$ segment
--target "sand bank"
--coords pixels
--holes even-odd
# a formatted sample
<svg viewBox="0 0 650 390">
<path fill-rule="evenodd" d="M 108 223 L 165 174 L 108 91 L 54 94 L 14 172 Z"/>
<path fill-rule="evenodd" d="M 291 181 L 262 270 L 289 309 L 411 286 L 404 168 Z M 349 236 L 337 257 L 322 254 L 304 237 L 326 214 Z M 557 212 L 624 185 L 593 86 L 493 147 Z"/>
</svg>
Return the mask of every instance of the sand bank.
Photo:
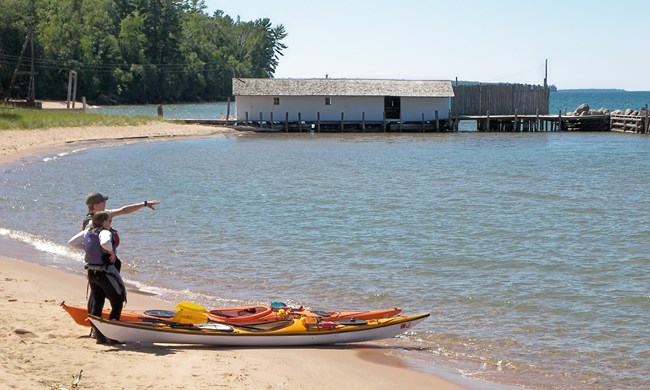
<svg viewBox="0 0 650 390">
<path fill-rule="evenodd" d="M 56 150 L 62 148 L 66 145 L 83 142 L 122 141 L 142 141 L 178 137 L 188 137 L 222 135 L 240 133 L 235 130 L 228 128 L 203 125 L 186 125 L 161 122 L 154 122 L 150 124 L 135 126 L 99 126 L 64 128 L 56 128 L 32 130 L 0 130 L 0 163 L 7 163 L 26 156 L 49 150 Z"/>
<path fill-rule="evenodd" d="M 462 387 L 432 375 L 404 368 L 402 362 L 372 348 L 371 343 L 367 348 L 333 347 L 307 348 L 223 348 L 188 346 L 115 346 L 97 345 L 88 335 L 88 329 L 75 324 L 58 304 L 65 300 L 68 304 L 85 305 L 86 281 L 84 277 L 52 268 L 0 257 L 0 296 L 2 300 L 3 314 L 0 320 L 0 330 L 3 340 L 0 344 L 0 357 L 3 374 L 0 380 L 0 387 L 21 389 L 48 388 L 73 388 L 74 377 L 83 371 L 77 388 L 122 388 L 126 389 L 163 388 L 303 389 L 307 388 L 376 389 L 398 388 L 421 389 L 462 389 Z M 159 301 L 152 297 L 131 292 L 126 309 L 159 308 L 172 308 L 172 304 Z"/>
</svg>

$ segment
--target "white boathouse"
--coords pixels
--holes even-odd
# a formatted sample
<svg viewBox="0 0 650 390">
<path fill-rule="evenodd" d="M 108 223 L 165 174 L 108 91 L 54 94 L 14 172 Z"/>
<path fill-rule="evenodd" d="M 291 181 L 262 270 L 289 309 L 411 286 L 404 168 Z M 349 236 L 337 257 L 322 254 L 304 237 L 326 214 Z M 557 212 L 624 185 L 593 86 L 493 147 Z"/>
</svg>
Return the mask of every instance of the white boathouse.
<svg viewBox="0 0 650 390">
<path fill-rule="evenodd" d="M 422 124 L 427 123 L 432 127 L 434 123 L 439 127 L 439 121 L 446 122 L 449 118 L 450 103 L 454 93 L 450 80 L 397 80 L 375 79 L 280 79 L 234 78 L 232 82 L 235 99 L 237 123 L 245 123 L 279 123 L 314 123 L 340 123 L 341 129 L 344 123 L 352 123 L 363 124 L 364 128 L 366 123 L 389 123 L 393 122 Z"/>
</svg>

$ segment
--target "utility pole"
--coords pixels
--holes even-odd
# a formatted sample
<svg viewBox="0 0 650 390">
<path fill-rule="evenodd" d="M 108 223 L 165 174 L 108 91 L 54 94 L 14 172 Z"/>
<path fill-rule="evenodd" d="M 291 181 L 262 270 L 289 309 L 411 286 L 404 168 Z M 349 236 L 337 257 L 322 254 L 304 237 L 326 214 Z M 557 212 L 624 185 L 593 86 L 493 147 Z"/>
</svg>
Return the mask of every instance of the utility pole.
<svg viewBox="0 0 650 390">
<path fill-rule="evenodd" d="M 30 41 L 31 55 L 29 76 L 30 78 L 29 82 L 28 95 L 27 101 L 30 106 L 35 106 L 35 77 L 34 54 L 34 40 L 33 25 L 33 21 L 30 25 Z"/>
<path fill-rule="evenodd" d="M 8 88 L 5 95 L 5 101 L 7 101 L 11 98 L 11 94 L 15 84 L 17 76 L 29 75 L 30 79 L 29 79 L 27 99 L 27 105 L 32 107 L 35 106 L 35 81 L 34 48 L 34 25 L 35 21 L 34 19 L 35 11 L 34 0 L 30 0 L 30 5 L 32 16 L 32 18 L 29 23 L 28 33 L 27 34 L 19 57 Z M 21 71 L 22 61 L 28 44 L 30 44 L 30 50 L 31 54 L 30 63 L 30 71 Z"/>
<path fill-rule="evenodd" d="M 548 67 L 548 59 L 546 59 L 545 62 L 545 70 L 544 85 L 544 89 L 547 89 L 548 87 L 547 81 Z"/>
<path fill-rule="evenodd" d="M 9 100 L 11 98 L 11 94 L 15 84 L 17 76 L 25 74 L 25 72 L 20 71 L 20 70 L 27 45 L 31 42 L 32 30 L 31 24 L 29 29 L 19 56 L 16 67 L 14 71 L 8 88 L 6 92 L 5 100 Z M 30 88 L 31 86 L 31 79 L 30 81 Z"/>
</svg>

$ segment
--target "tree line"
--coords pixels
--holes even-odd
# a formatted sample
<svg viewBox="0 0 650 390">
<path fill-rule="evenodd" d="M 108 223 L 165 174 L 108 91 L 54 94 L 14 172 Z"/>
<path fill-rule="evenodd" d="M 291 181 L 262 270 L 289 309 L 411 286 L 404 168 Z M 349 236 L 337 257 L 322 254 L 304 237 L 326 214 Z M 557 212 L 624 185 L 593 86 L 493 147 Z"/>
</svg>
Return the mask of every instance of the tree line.
<svg viewBox="0 0 650 390">
<path fill-rule="evenodd" d="M 34 53 L 33 57 L 36 99 L 66 100 L 70 70 L 77 72 L 77 96 L 85 96 L 90 102 L 107 103 L 163 103 L 225 100 L 232 92 L 232 77 L 268 78 L 273 76 L 285 46 L 282 42 L 287 35 L 284 26 L 272 24 L 268 18 L 246 21 L 234 19 L 219 9 L 210 15 L 203 0 L 4 0 L 0 16 L 0 95 L 15 98 L 27 98 L 31 87 L 28 74 L 32 60 L 30 33 L 32 30 Z M 13 76 L 23 51 L 21 71 Z"/>
</svg>

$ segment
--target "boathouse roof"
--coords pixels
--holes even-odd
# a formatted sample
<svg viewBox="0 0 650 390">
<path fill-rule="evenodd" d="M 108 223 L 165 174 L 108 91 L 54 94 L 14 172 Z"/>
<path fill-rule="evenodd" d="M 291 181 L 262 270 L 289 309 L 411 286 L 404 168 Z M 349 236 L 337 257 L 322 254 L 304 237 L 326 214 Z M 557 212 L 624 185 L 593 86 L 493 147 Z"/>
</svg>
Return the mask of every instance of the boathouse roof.
<svg viewBox="0 0 650 390">
<path fill-rule="evenodd" d="M 238 96 L 388 96 L 411 97 L 454 97 L 451 80 L 400 80 L 378 79 L 335 79 L 329 78 L 307 79 L 233 78 L 233 95 Z"/>
</svg>

